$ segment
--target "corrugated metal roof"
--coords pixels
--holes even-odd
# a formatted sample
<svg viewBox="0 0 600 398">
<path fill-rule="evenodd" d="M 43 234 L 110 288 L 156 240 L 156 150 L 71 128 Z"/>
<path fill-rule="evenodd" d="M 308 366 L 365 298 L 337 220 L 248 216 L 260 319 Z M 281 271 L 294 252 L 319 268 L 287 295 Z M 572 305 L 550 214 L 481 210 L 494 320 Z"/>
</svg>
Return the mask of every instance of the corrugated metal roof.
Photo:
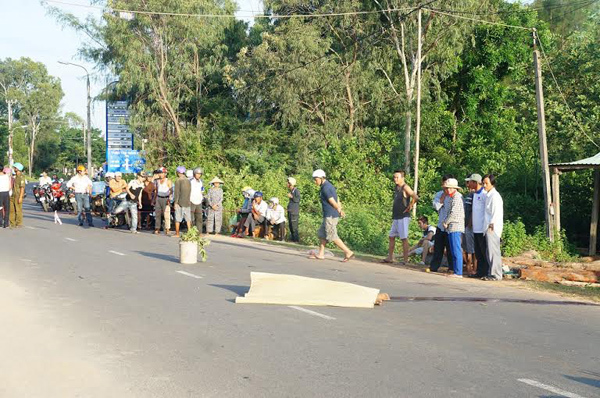
<svg viewBox="0 0 600 398">
<path fill-rule="evenodd" d="M 597 154 L 591 157 L 579 160 L 573 162 L 563 163 L 556 163 L 549 165 L 553 167 L 572 166 L 588 166 L 592 167 L 596 166 L 600 166 L 600 153 L 597 153 Z"/>
</svg>

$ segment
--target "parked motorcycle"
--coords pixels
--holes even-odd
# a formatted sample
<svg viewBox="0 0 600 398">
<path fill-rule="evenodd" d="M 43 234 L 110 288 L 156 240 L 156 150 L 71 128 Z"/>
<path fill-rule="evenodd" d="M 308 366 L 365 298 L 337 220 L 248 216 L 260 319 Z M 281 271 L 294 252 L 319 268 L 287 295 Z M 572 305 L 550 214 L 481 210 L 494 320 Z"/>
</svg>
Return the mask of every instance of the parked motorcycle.
<svg viewBox="0 0 600 398">
<path fill-rule="evenodd" d="M 91 211 L 97 216 L 102 217 L 106 214 L 107 210 L 105 195 L 102 193 L 92 196 L 91 201 Z"/>
<path fill-rule="evenodd" d="M 75 196 L 75 192 L 73 188 L 68 188 L 65 195 L 64 196 L 64 208 L 66 211 L 78 214 L 78 209 L 77 202 Z"/>
<path fill-rule="evenodd" d="M 65 197 L 65 193 L 62 188 L 62 183 L 59 181 L 54 181 L 50 187 L 50 199 L 48 203 L 51 211 L 60 211 L 64 207 Z"/>
<path fill-rule="evenodd" d="M 117 228 L 123 226 L 129 227 L 130 225 L 129 203 L 127 199 L 127 193 L 123 193 L 112 199 L 115 201 L 112 213 L 107 213 L 108 222 L 108 226 L 112 228 Z"/>
<path fill-rule="evenodd" d="M 39 187 L 37 191 L 37 195 L 36 200 L 38 200 L 42 207 L 45 213 L 49 211 L 49 204 L 52 199 L 52 197 L 50 191 L 50 185 L 46 184 L 46 185 Z"/>
</svg>

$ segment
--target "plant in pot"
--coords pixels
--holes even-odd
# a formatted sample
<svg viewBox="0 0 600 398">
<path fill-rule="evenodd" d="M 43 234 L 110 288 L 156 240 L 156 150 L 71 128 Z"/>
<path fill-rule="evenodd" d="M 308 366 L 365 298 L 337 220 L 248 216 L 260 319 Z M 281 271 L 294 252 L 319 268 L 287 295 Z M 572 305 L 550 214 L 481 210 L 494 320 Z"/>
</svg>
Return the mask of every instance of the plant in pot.
<svg viewBox="0 0 600 398">
<path fill-rule="evenodd" d="M 180 264 L 193 264 L 197 263 L 199 253 L 202 262 L 206 261 L 207 256 L 206 247 L 210 244 L 209 240 L 201 236 L 199 230 L 194 226 L 186 232 L 181 234 L 179 249 Z"/>
</svg>

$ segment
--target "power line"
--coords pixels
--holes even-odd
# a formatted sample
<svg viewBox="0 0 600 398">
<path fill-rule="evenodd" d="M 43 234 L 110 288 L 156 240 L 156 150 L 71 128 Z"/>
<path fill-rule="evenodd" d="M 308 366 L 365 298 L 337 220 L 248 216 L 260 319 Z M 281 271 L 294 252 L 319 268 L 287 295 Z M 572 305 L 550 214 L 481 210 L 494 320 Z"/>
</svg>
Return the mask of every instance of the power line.
<svg viewBox="0 0 600 398">
<path fill-rule="evenodd" d="M 598 148 L 600 148 L 600 146 L 592 139 L 590 135 L 585 132 L 585 130 L 579 121 L 575 113 L 568 103 L 564 94 L 552 69 L 551 64 L 546 54 L 542 43 L 537 34 L 535 34 L 535 40 L 539 43 L 542 54 L 545 62 L 550 72 L 552 78 L 563 101 L 579 128 L 581 132 L 585 135 L 588 140 Z"/>
<path fill-rule="evenodd" d="M 224 14 L 185 13 L 137 10 L 132 10 L 116 8 L 107 8 L 111 11 L 116 12 L 144 15 L 179 16 L 184 17 L 213 18 L 257 18 L 280 19 L 303 18 L 337 17 L 342 16 L 349 16 L 375 14 L 380 14 L 386 12 L 396 12 L 412 10 L 414 8 L 397 8 L 389 10 L 358 11 L 331 13 L 297 14 L 260 14 L 246 15 Z M 45 3 L 50 3 L 99 10 L 104 11 L 106 8 L 102 6 L 88 5 L 57 0 L 44 0 Z"/>
<path fill-rule="evenodd" d="M 513 25 L 476 18 L 440 11 L 432 8 L 422 8 L 436 14 L 439 14 L 459 19 L 467 20 L 484 24 L 500 26 L 525 30 L 529 31 L 533 31 L 534 28 L 517 25 Z"/>
<path fill-rule="evenodd" d="M 439 11 L 461 14 L 470 15 L 492 15 L 509 14 L 524 13 L 533 11 L 537 11 L 552 10 L 571 7 L 582 5 L 581 9 L 598 2 L 600 0 L 576 0 L 565 3 L 551 5 L 544 7 L 526 7 L 518 9 L 508 10 L 489 11 L 479 12 L 471 10 L 457 9 L 436 9 Z"/>
</svg>

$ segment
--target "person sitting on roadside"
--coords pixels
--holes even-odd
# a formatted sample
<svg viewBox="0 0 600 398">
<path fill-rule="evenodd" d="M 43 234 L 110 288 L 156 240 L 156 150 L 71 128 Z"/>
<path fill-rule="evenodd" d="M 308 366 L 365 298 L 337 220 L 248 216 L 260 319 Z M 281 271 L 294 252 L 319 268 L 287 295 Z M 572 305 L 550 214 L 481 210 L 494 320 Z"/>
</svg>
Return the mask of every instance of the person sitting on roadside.
<svg viewBox="0 0 600 398">
<path fill-rule="evenodd" d="M 279 204 L 279 199 L 276 197 L 274 197 L 269 200 L 269 207 L 266 214 L 266 217 L 269 223 L 269 226 L 272 227 L 274 240 L 275 239 L 282 241 L 285 239 L 286 223 L 285 213 L 285 209 Z M 265 236 L 269 235 L 266 231 Z"/>
<path fill-rule="evenodd" d="M 422 216 L 418 218 L 418 222 L 419 228 L 423 231 L 423 235 L 421 239 L 414 246 L 410 248 L 409 256 L 416 255 L 422 255 L 420 265 L 424 265 L 427 257 L 429 253 L 431 253 L 434 246 L 434 238 L 436 231 L 436 227 L 429 225 L 429 221 L 426 216 Z"/>
<path fill-rule="evenodd" d="M 180 237 L 180 225 L 184 218 L 185 219 L 188 232 L 191 228 L 191 203 L 190 199 L 192 186 L 190 181 L 186 175 L 186 168 L 183 166 L 178 166 L 176 172 L 178 177 L 174 185 L 174 197 L 175 219 L 175 234 L 173 237 Z M 203 230 L 198 230 L 201 235 Z"/>
<path fill-rule="evenodd" d="M 242 189 L 242 193 L 244 200 L 242 206 L 238 211 L 238 222 L 233 231 L 231 237 L 238 237 L 241 233 L 244 227 L 247 218 L 251 212 L 253 200 L 254 193 L 257 192 L 247 186 Z"/>
<path fill-rule="evenodd" d="M 263 193 L 259 191 L 254 193 L 254 199 L 252 204 L 251 213 L 247 218 L 242 233 L 237 236 L 242 237 L 249 236 L 250 233 L 254 233 L 256 227 L 265 222 L 266 218 L 265 218 L 268 207 L 267 203 L 263 199 Z"/>
<path fill-rule="evenodd" d="M 127 189 L 127 184 L 125 180 L 123 180 L 121 172 L 116 172 L 113 179 L 109 181 L 110 197 L 113 201 L 121 194 L 126 193 Z"/>
</svg>

